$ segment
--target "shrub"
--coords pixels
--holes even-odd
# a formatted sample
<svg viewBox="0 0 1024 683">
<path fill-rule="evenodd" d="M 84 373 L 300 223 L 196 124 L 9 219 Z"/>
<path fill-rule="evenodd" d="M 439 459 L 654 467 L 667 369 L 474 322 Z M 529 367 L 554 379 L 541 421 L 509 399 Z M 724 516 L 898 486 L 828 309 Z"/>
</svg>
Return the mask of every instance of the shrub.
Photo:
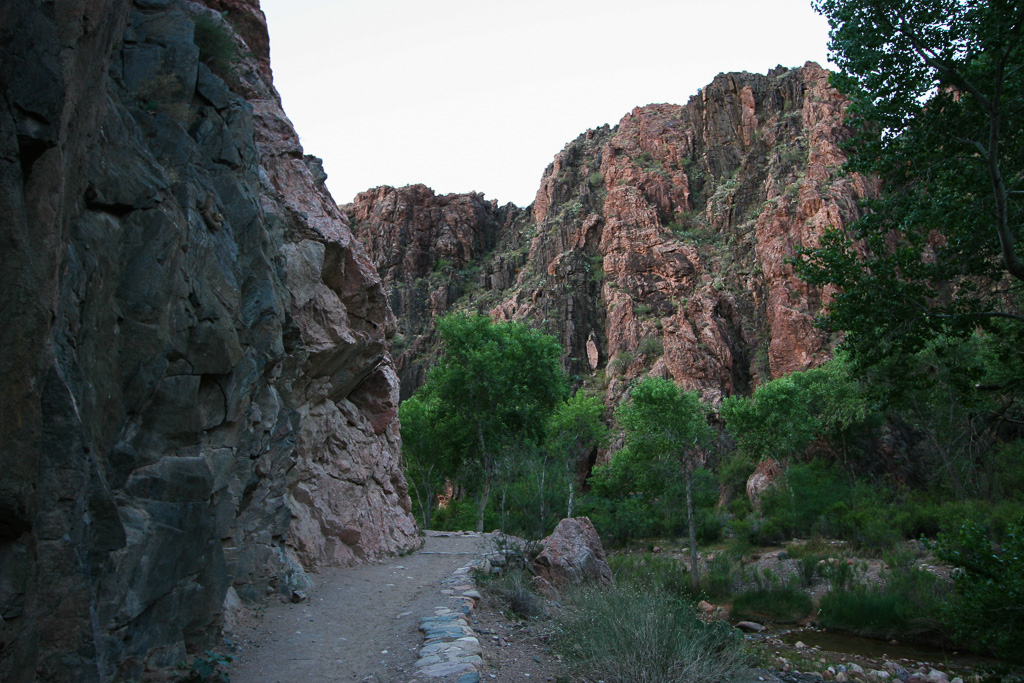
<svg viewBox="0 0 1024 683">
<path fill-rule="evenodd" d="M 641 555 L 623 554 L 609 556 L 609 563 L 616 581 L 620 585 L 629 585 L 641 589 L 652 589 L 680 598 L 692 598 L 690 575 L 685 565 L 677 559 L 646 553 Z"/>
<path fill-rule="evenodd" d="M 556 645 L 580 672 L 611 683 L 662 682 L 698 682 L 730 679 L 743 672 L 746 664 L 741 636 L 725 622 L 706 624 L 699 620 L 693 608 L 678 598 L 659 590 L 625 585 L 606 592 L 590 589 L 573 593 L 566 608 L 557 618 Z"/>
<path fill-rule="evenodd" d="M 726 554 L 719 553 L 707 564 L 704 574 L 701 578 L 701 587 L 705 595 L 712 600 L 726 599 L 732 595 L 735 576 L 736 563 Z"/>
<path fill-rule="evenodd" d="M 485 580 L 482 584 L 488 595 L 497 598 L 503 606 L 519 617 L 526 619 L 539 617 L 544 615 L 544 607 L 543 600 L 532 590 L 530 577 L 525 569 L 521 567 L 512 567 L 501 575 Z"/>
<path fill-rule="evenodd" d="M 875 586 L 845 583 L 833 588 L 822 600 L 819 611 L 819 622 L 829 628 L 853 631 L 863 635 L 883 638 L 918 639 L 927 634 L 934 636 L 940 632 L 942 606 L 948 598 L 949 587 L 930 572 L 910 567 L 899 567 L 894 569 L 883 584 Z M 836 566 L 849 566 L 843 563 Z"/>
<path fill-rule="evenodd" d="M 813 608 L 813 603 L 810 596 L 795 586 L 789 585 L 776 585 L 757 588 L 737 594 L 734 598 L 730 616 L 735 619 L 762 619 L 782 623 L 793 623 L 808 615 Z"/>
<path fill-rule="evenodd" d="M 650 358 L 659 357 L 664 353 L 663 340 L 658 337 L 646 337 L 638 343 L 637 352 L 638 355 L 644 355 Z"/>
<path fill-rule="evenodd" d="M 975 522 L 967 522 L 954 532 L 941 534 L 936 551 L 939 557 L 956 565 L 958 569 L 954 575 L 955 593 L 943 611 L 954 625 L 954 637 L 965 645 L 980 645 L 1012 661 L 1024 661 L 1024 517 L 1010 526 L 1002 539 L 1001 547 L 994 547 L 986 528 Z"/>
<path fill-rule="evenodd" d="M 230 72 L 236 57 L 236 46 L 229 29 L 223 20 L 219 21 L 208 15 L 198 15 L 194 21 L 194 42 L 200 51 L 200 60 L 204 62 L 215 72 L 222 77 Z"/>
<path fill-rule="evenodd" d="M 613 371 L 620 373 L 625 372 L 634 359 L 634 355 L 627 351 L 622 351 L 616 355 L 609 365 Z"/>
</svg>

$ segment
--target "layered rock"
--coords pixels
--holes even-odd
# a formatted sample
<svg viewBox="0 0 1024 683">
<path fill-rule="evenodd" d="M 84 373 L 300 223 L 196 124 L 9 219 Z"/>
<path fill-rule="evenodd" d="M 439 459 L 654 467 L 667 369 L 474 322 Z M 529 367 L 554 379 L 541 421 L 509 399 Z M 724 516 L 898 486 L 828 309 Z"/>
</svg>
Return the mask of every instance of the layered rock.
<svg viewBox="0 0 1024 683">
<path fill-rule="evenodd" d="M 552 534 L 542 541 L 543 550 L 535 558 L 533 565 L 537 575 L 553 586 L 562 587 L 584 583 L 594 583 L 606 587 L 614 584 L 614 579 L 599 537 L 596 530 L 588 517 L 561 519 Z"/>
<path fill-rule="evenodd" d="M 389 293 L 390 303 L 399 320 L 399 329 L 393 349 L 396 365 L 401 378 L 403 399 L 422 383 L 434 351 L 433 320 L 460 302 L 486 308 L 487 294 L 505 291 L 514 281 L 515 275 L 525 262 L 526 249 L 495 255 L 501 240 L 521 240 L 519 223 L 529 214 L 511 204 L 500 207 L 479 193 L 438 195 L 422 184 L 402 188 L 378 187 L 359 194 L 351 204 L 342 207 L 350 217 L 355 234 L 365 246 Z M 507 243 L 503 251 L 510 252 Z"/>
<path fill-rule="evenodd" d="M 814 63 L 795 69 L 778 68 L 765 75 L 738 73 L 720 75 L 684 106 L 660 104 L 633 109 L 616 127 L 592 129 L 564 147 L 547 169 L 529 215 L 506 221 L 496 246 L 476 269 L 452 273 L 504 272 L 511 261 L 516 277 L 492 280 L 444 306 L 485 310 L 498 319 L 522 319 L 557 334 L 566 351 L 565 370 L 607 391 L 609 403 L 617 402 L 632 379 L 648 374 L 667 377 L 715 402 L 729 394 L 749 392 L 764 381 L 819 364 L 828 358 L 833 342 L 813 322 L 831 294 L 797 279 L 788 261 L 800 247 L 814 246 L 827 227 L 842 228 L 859 214 L 858 201 L 874 192 L 873 184 L 858 176 L 841 176 L 844 98 L 828 84 L 827 73 Z M 371 248 L 376 265 L 392 268 L 386 282 L 393 299 L 424 300 L 413 286 L 400 240 L 386 261 Z M 356 198 L 353 228 L 362 240 L 368 239 L 364 215 L 377 215 L 373 230 L 382 235 L 399 233 L 372 193 Z"/>
<path fill-rule="evenodd" d="M 327 192 L 319 160 L 305 155 L 270 80 L 266 25 L 256 1 L 102 0 L 96 2 L 11 0 L 0 7 L 0 77 L 6 93 L 0 112 L 0 197 L 3 378 L 0 388 L 0 678 L 6 681 L 132 681 L 214 643 L 228 589 L 244 598 L 300 588 L 310 567 L 376 558 L 418 543 L 400 463 L 396 415 L 398 380 L 387 350 L 396 325 L 376 271 Z"/>
</svg>

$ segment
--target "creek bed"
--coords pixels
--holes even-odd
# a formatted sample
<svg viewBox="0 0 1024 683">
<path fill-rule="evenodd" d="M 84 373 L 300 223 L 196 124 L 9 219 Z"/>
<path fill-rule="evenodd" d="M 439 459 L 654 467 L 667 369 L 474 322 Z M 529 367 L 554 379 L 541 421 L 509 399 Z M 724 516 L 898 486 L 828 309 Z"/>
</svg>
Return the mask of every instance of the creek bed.
<svg viewBox="0 0 1024 683">
<path fill-rule="evenodd" d="M 810 628 L 777 632 L 772 635 L 791 647 L 800 642 L 807 646 L 807 655 L 812 647 L 821 652 L 873 660 L 878 662 L 891 661 L 905 663 L 904 668 L 911 669 L 921 665 L 932 665 L 947 671 L 972 672 L 979 670 L 991 670 L 1006 669 L 1007 663 L 989 657 L 923 645 L 896 643 L 839 632 Z"/>
</svg>

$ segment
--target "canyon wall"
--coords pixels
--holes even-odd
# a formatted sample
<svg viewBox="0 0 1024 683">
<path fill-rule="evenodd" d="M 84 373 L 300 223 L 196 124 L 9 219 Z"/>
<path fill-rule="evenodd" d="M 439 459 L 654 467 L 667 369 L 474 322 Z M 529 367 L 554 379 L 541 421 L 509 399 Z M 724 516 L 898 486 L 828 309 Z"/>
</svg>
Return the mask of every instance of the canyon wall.
<svg viewBox="0 0 1024 683">
<path fill-rule="evenodd" d="M 395 351 L 399 367 L 417 367 L 430 359 L 434 342 L 428 317 L 452 310 L 475 310 L 499 319 L 520 319 L 557 335 L 566 351 L 565 370 L 617 402 L 632 379 L 648 375 L 667 377 L 715 403 L 728 394 L 747 394 L 762 382 L 826 361 L 835 342 L 813 324 L 830 293 L 800 282 L 787 261 L 799 247 L 814 245 L 827 227 L 841 228 L 859 215 L 859 201 L 875 192 L 873 184 L 858 176 L 841 176 L 844 98 L 828 84 L 827 72 L 811 62 L 797 69 L 777 68 L 766 74 L 722 73 L 684 105 L 656 104 L 635 108 L 616 125 L 589 130 L 561 150 L 544 174 L 533 206 L 523 210 L 486 203 L 477 195 L 436 196 L 421 186 L 365 191 L 348 207 L 354 229 L 383 275 L 398 316 L 403 345 Z M 404 396 L 423 380 L 422 370 L 402 375 Z M 450 235 L 442 254 L 441 241 L 409 239 L 408 235 Z"/>
<path fill-rule="evenodd" d="M 6 0 L 0 7 L 0 236 L 0 340 L 0 471 L 0 680 L 101 681 L 141 679 L 214 644 L 224 620 L 224 604 L 277 592 L 300 597 L 313 567 L 369 560 L 418 545 L 400 460 L 397 424 L 398 379 L 388 351 L 396 324 L 378 274 L 325 188 L 320 161 L 305 154 L 272 86 L 267 30 L 257 0 Z"/>
</svg>

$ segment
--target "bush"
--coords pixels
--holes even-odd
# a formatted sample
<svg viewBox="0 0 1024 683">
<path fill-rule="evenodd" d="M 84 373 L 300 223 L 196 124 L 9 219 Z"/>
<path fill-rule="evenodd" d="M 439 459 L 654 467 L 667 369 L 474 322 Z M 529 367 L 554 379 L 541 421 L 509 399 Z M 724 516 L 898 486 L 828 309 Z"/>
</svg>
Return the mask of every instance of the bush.
<svg viewBox="0 0 1024 683">
<path fill-rule="evenodd" d="M 810 596 L 795 586 L 787 585 L 775 585 L 758 588 L 740 593 L 735 596 L 730 614 L 733 619 L 767 620 L 779 623 L 794 623 L 807 616 L 814 607 Z"/>
<path fill-rule="evenodd" d="M 931 640 L 940 633 L 942 606 L 948 598 L 949 587 L 930 572 L 905 566 L 895 568 L 882 585 L 842 584 L 835 588 L 822 599 L 819 611 L 819 621 L 824 627 L 857 632 L 862 635 L 888 639 L 919 640 L 927 634 Z"/>
<path fill-rule="evenodd" d="M 637 350 L 637 355 L 644 355 L 650 358 L 660 357 L 664 352 L 663 342 L 661 338 L 652 336 L 642 339 L 638 345 Z"/>
<path fill-rule="evenodd" d="M 1001 546 L 994 546 L 985 527 L 977 522 L 968 522 L 952 533 L 940 534 L 936 551 L 939 557 L 956 565 L 958 569 L 954 575 L 955 593 L 943 611 L 954 626 L 954 638 L 965 646 L 980 645 L 1012 661 L 1024 661 L 1024 517 L 1010 526 L 1001 539 Z"/>
<path fill-rule="evenodd" d="M 711 600 L 725 599 L 731 596 L 733 592 L 735 562 L 727 554 L 719 553 L 706 565 L 705 572 L 700 581 L 703 592 Z"/>
<path fill-rule="evenodd" d="M 488 596 L 494 596 L 506 608 L 518 617 L 526 619 L 539 617 L 544 615 L 544 602 L 532 589 L 530 576 L 523 567 L 513 567 L 498 576 L 484 577 L 481 584 Z"/>
<path fill-rule="evenodd" d="M 693 598 L 689 571 L 682 562 L 673 558 L 646 553 L 641 555 L 621 554 L 609 556 L 608 560 L 617 584 L 632 586 L 641 589 L 657 590 L 675 597 L 689 599 Z"/>
<path fill-rule="evenodd" d="M 625 585 L 606 592 L 590 589 L 571 594 L 569 604 L 557 618 L 556 645 L 581 673 L 609 683 L 666 682 L 693 683 L 734 678 L 745 670 L 746 664 L 741 635 L 724 622 L 702 623 L 693 608 L 678 598 L 658 590 Z"/>
<path fill-rule="evenodd" d="M 194 19 L 194 42 L 200 51 L 200 60 L 204 62 L 216 73 L 222 77 L 230 72 L 236 57 L 236 46 L 230 30 L 223 20 L 219 21 L 210 16 L 200 15 Z"/>
</svg>

